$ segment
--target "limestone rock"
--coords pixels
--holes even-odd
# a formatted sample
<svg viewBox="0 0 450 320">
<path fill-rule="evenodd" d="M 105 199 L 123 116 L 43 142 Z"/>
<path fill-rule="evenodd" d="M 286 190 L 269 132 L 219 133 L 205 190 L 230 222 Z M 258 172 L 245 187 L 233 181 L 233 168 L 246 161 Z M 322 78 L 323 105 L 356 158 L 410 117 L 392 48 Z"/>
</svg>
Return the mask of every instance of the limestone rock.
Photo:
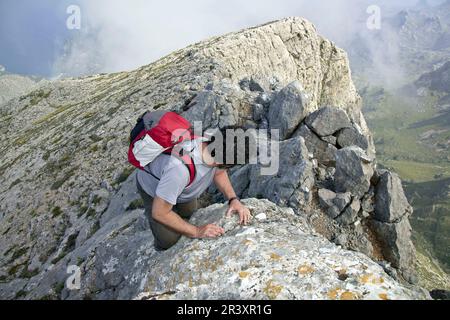
<svg viewBox="0 0 450 320">
<path fill-rule="evenodd" d="M 332 191 L 325 189 L 319 189 L 318 194 L 319 198 L 319 202 L 321 205 L 326 211 L 329 216 L 333 219 L 337 217 L 340 213 L 341 211 L 335 206 L 334 201 L 336 197 L 336 194 Z"/>
<path fill-rule="evenodd" d="M 361 198 L 369 191 L 371 185 L 370 181 L 374 171 L 370 162 L 370 160 L 362 149 L 358 147 L 348 147 L 337 151 L 336 156 L 336 164 L 335 183 L 336 191 L 341 193 L 350 192 L 356 197 Z"/>
<path fill-rule="evenodd" d="M 361 299 L 425 299 L 427 295 L 419 291 L 408 289 L 399 284 L 384 272 L 380 266 L 363 255 L 358 253 L 341 249 L 322 237 L 314 234 L 294 214 L 291 209 L 280 208 L 266 200 L 249 199 L 244 202 L 256 216 L 264 212 L 267 218 L 262 221 L 255 220 L 252 224 L 246 227 L 241 227 L 236 224 L 236 216 L 229 219 L 223 218 L 227 206 L 215 205 L 198 211 L 193 218 L 194 223 L 201 224 L 214 222 L 224 227 L 226 231 L 224 236 L 216 240 L 192 240 L 184 238 L 171 249 L 156 256 L 148 275 L 146 284 L 136 299 L 321 299 L 330 300 Z"/>
<path fill-rule="evenodd" d="M 324 189 L 319 189 L 318 194 L 320 203 L 324 209 L 326 209 L 328 215 L 333 219 L 334 219 L 341 215 L 350 203 L 352 199 L 350 193 L 344 193 L 337 194 L 330 190 Z"/>
<path fill-rule="evenodd" d="M 414 267 L 416 258 L 416 254 L 414 246 L 411 240 L 411 227 L 408 219 L 403 219 L 396 223 L 385 223 L 373 220 L 373 224 L 375 232 L 382 245 L 383 254 L 387 261 L 391 262 L 393 267 L 399 269 L 404 279 L 410 282 L 415 282 L 415 272 Z"/>
<path fill-rule="evenodd" d="M 322 108 L 311 114 L 307 117 L 305 121 L 309 128 L 321 137 L 329 136 L 334 134 L 338 131 L 342 129 L 351 127 L 350 121 L 345 111 L 341 109 L 336 108 L 327 106 Z"/>
<path fill-rule="evenodd" d="M 271 129 L 276 129 L 280 130 L 280 135 L 281 139 L 285 139 L 291 135 L 297 127 L 300 122 L 305 118 L 308 113 L 307 106 L 307 102 L 304 96 L 304 90 L 299 82 L 297 81 L 290 84 L 274 96 L 269 108 L 268 118 Z"/>
<path fill-rule="evenodd" d="M 231 103 L 223 96 L 214 91 L 202 91 L 186 107 L 187 110 L 181 114 L 192 123 L 196 121 L 201 121 L 203 129 L 231 126 L 238 124 L 237 118 L 237 114 Z M 238 94 L 239 90 L 235 92 Z"/>
<path fill-rule="evenodd" d="M 305 125 L 301 125 L 299 129 L 294 133 L 294 137 L 299 136 L 304 137 L 306 145 L 309 151 L 312 152 L 314 157 L 318 159 L 319 163 L 324 164 L 330 166 L 334 166 L 337 149 L 334 145 L 326 142 L 321 139 Z"/>
<path fill-rule="evenodd" d="M 38 86 L 36 79 L 20 75 L 4 73 L 5 70 L 3 66 L 0 66 L 0 105 L 12 99 L 20 96 L 24 94 L 28 93 L 34 89 Z"/>
<path fill-rule="evenodd" d="M 309 204 L 312 199 L 311 190 L 314 184 L 314 179 L 313 166 L 309 158 L 304 139 L 301 137 L 297 137 L 279 143 L 279 169 L 277 175 L 261 175 L 261 165 L 252 165 L 249 179 L 248 196 L 268 199 L 280 205 L 286 205 L 301 208 Z"/>
<path fill-rule="evenodd" d="M 369 146 L 368 139 L 354 127 L 350 127 L 352 128 L 345 128 L 340 131 L 337 136 L 337 143 L 341 148 L 353 146 L 357 146 L 364 150 L 368 150 Z"/>
<path fill-rule="evenodd" d="M 412 212 L 412 208 L 409 204 L 403 189 L 401 181 L 397 174 L 388 171 L 384 171 L 379 174 L 380 178 L 376 187 L 375 206 L 375 213 L 374 218 L 379 221 L 392 223 L 398 221 L 404 217 L 410 215 Z"/>
<path fill-rule="evenodd" d="M 335 205 L 336 205 L 341 212 L 345 209 L 352 200 L 351 193 L 347 192 L 348 193 L 341 193 L 337 194 L 335 199 L 334 200 Z"/>
<path fill-rule="evenodd" d="M 361 207 L 361 203 L 360 200 L 355 198 L 348 207 L 347 206 L 345 210 L 337 219 L 337 221 L 341 224 L 345 225 L 349 225 L 355 222 L 356 222 L 357 217 Z"/>
<path fill-rule="evenodd" d="M 330 136 L 321 137 L 322 140 L 330 144 L 335 146 L 337 142 L 337 138 L 334 136 L 330 135 Z"/>
</svg>

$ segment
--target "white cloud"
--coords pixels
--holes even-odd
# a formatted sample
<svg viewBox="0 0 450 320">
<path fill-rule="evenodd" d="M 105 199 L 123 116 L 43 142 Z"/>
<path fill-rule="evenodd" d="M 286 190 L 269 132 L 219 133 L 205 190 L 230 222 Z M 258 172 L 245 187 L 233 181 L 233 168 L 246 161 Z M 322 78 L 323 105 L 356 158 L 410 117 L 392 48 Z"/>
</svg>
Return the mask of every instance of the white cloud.
<svg viewBox="0 0 450 320">
<path fill-rule="evenodd" d="M 206 38 L 288 16 L 304 16 L 317 25 L 320 32 L 338 43 L 344 43 L 366 25 L 364 19 L 367 6 L 376 3 L 382 4 L 396 2 L 391 1 L 324 0 L 320 1 L 296 0 L 249 0 L 245 1 L 233 0 L 224 1 L 210 0 L 177 1 L 171 0 L 160 1 L 138 0 L 126 1 L 118 0 L 81 0 L 83 24 L 79 34 L 67 46 L 66 54 L 58 59 L 54 67 L 55 72 L 73 75 L 130 70 L 149 63 L 177 49 Z M 416 1 L 397 1 L 404 4 Z"/>
</svg>

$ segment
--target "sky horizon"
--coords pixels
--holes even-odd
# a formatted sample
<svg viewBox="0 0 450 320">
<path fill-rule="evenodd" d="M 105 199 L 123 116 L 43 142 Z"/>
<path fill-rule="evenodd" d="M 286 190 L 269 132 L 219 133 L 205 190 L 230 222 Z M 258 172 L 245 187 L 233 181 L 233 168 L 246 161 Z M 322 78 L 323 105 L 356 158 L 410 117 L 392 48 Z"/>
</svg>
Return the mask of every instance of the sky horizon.
<svg viewBox="0 0 450 320">
<path fill-rule="evenodd" d="M 379 5 L 383 17 L 414 5 L 420 0 L 387 1 L 323 0 L 312 3 L 305 0 L 271 0 L 261 1 L 251 0 L 244 3 L 237 0 L 231 0 L 226 3 L 208 0 L 199 0 L 195 2 L 171 1 L 161 2 L 138 0 L 133 0 L 133 6 L 128 2 L 121 0 L 98 0 L 94 1 L 82 0 L 41 0 L 31 2 L 27 0 L 1 0 L 0 5 L 0 65 L 4 66 L 7 72 L 51 78 L 60 75 L 79 75 L 106 72 L 114 72 L 132 70 L 152 62 L 178 49 L 207 38 L 289 16 L 298 16 L 305 17 L 316 25 L 319 32 L 341 46 L 351 36 L 365 26 L 366 9 L 370 5 Z M 80 28 L 69 29 L 66 21 L 74 16 L 66 10 L 73 5 L 80 7 Z M 434 5 L 445 0 L 429 0 L 428 3 Z"/>
</svg>

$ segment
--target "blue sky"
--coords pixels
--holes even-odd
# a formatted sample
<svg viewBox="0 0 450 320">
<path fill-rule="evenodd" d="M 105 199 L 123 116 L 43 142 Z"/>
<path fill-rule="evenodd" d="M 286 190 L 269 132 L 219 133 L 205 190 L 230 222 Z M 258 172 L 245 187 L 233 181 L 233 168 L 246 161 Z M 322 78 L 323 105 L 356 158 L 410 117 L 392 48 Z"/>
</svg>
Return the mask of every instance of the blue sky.
<svg viewBox="0 0 450 320">
<path fill-rule="evenodd" d="M 65 26 L 65 22 L 67 18 L 65 11 L 69 3 L 76 3 L 76 1 L 54 0 L 40 0 L 36 1 L 24 0 L 1 0 L 0 5 L 0 64 L 4 65 L 8 71 L 15 73 L 26 74 L 33 74 L 47 76 L 51 74 L 53 64 L 56 58 L 61 53 L 63 41 L 71 39 L 70 31 Z"/>
<path fill-rule="evenodd" d="M 415 3 L 419 0 L 370 0 L 318 0 L 314 1 L 304 0 L 230 0 L 226 1 L 206 0 L 178 1 L 126 0 L 0 0 L 0 65 L 4 65 L 8 71 L 13 73 L 38 75 L 48 77 L 60 74 L 79 74 L 97 72 L 110 72 L 133 69 L 150 62 L 172 51 L 208 37 L 287 16 L 304 16 L 313 21 L 324 35 L 338 42 L 362 26 L 361 17 L 367 4 L 379 4 L 382 8 L 396 6 L 395 10 Z M 66 29 L 67 7 L 73 4 L 80 5 L 82 14 L 82 30 L 70 30 Z"/>
</svg>

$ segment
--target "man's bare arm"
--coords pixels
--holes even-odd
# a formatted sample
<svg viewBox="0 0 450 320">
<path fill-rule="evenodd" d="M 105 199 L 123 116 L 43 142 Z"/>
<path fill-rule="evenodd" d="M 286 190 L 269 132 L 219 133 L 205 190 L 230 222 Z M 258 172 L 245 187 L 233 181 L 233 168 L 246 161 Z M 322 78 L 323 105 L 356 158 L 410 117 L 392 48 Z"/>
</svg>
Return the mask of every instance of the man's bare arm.
<svg viewBox="0 0 450 320">
<path fill-rule="evenodd" d="M 152 218 L 158 222 L 168 227 L 178 233 L 191 238 L 214 238 L 219 236 L 225 233 L 223 229 L 213 224 L 210 224 L 203 226 L 198 227 L 191 224 L 182 219 L 179 215 L 172 211 L 173 206 L 169 203 L 161 198 L 155 197 L 153 201 L 152 210 Z"/>
<path fill-rule="evenodd" d="M 228 174 L 226 170 L 217 169 L 214 178 L 214 182 L 216 186 L 223 195 L 228 199 L 230 199 L 236 197 L 236 194 L 229 178 Z"/>
<path fill-rule="evenodd" d="M 227 172 L 226 170 L 222 170 L 218 169 L 215 174 L 214 178 L 214 182 L 216 186 L 228 200 L 236 197 L 236 194 L 233 188 Z M 251 217 L 250 211 L 244 206 L 239 202 L 241 201 L 237 200 L 232 201 L 227 212 L 227 216 L 229 216 L 234 212 L 238 213 L 240 218 L 240 223 L 246 225 L 250 221 Z"/>
</svg>

